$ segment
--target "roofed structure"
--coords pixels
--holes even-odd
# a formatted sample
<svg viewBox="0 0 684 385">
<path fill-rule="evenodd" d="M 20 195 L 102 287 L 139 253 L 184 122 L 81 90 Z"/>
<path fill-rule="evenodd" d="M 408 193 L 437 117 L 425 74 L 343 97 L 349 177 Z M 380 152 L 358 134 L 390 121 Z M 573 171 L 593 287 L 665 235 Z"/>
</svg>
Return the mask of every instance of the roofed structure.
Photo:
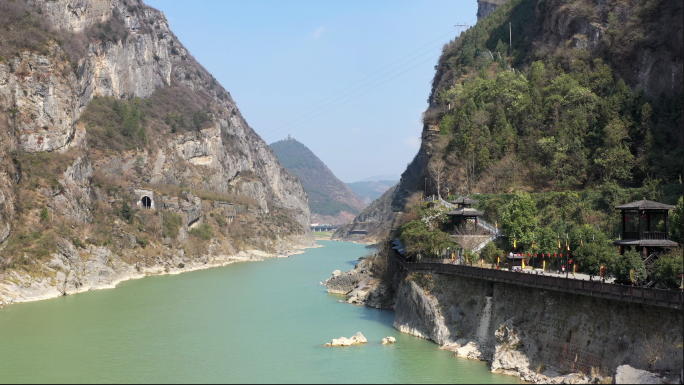
<svg viewBox="0 0 684 385">
<path fill-rule="evenodd" d="M 621 239 L 614 242 L 614 244 L 620 246 L 620 253 L 624 253 L 626 247 L 635 248 L 642 252 L 642 257 L 647 257 L 654 252 L 658 252 L 663 248 L 675 247 L 679 244 L 669 239 L 669 210 L 674 210 L 675 206 L 643 199 L 643 200 L 623 204 L 615 207 L 617 210 L 621 210 L 622 230 L 621 235 Z"/>
<path fill-rule="evenodd" d="M 461 196 L 456 199 L 451 202 L 451 203 L 455 204 L 459 207 L 472 207 L 470 206 L 475 205 L 479 202 L 476 200 L 474 200 L 468 196 Z"/>
</svg>

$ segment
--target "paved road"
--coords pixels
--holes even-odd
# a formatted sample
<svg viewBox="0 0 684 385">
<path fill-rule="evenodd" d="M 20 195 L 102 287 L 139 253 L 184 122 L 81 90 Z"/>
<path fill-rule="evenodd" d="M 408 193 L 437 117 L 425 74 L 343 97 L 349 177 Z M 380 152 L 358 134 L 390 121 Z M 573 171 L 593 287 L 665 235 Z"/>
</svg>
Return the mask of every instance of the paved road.
<svg viewBox="0 0 684 385">
<path fill-rule="evenodd" d="M 567 277 L 579 280 L 583 280 L 590 281 L 590 276 L 586 274 L 582 273 L 577 273 L 573 276 L 572 272 L 568 273 Z M 543 274 L 544 276 L 561 277 L 566 277 L 566 273 L 559 274 L 555 272 L 545 271 Z M 524 275 L 525 274 L 542 274 L 541 270 L 541 269 L 537 270 L 536 269 L 534 273 L 530 270 L 525 269 Z M 608 278 L 604 281 L 607 283 L 613 282 L 614 278 Z M 592 281 L 596 281 L 600 280 L 600 277 L 594 276 Z"/>
</svg>

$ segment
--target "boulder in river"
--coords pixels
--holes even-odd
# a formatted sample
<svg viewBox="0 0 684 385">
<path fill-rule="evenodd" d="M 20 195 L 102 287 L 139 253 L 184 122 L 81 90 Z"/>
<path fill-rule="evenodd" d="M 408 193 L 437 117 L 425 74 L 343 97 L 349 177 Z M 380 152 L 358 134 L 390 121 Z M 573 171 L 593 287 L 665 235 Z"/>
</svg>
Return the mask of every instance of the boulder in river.
<svg viewBox="0 0 684 385">
<path fill-rule="evenodd" d="M 331 343 L 327 343 L 323 346 L 350 346 L 354 345 L 363 344 L 367 342 L 367 340 L 360 331 L 355 334 L 355 335 L 350 338 L 341 337 L 338 339 L 333 339 Z"/>
<path fill-rule="evenodd" d="M 390 336 L 387 337 L 382 339 L 381 343 L 384 345 L 389 344 L 395 343 L 396 341 L 396 339 L 394 337 Z"/>
</svg>

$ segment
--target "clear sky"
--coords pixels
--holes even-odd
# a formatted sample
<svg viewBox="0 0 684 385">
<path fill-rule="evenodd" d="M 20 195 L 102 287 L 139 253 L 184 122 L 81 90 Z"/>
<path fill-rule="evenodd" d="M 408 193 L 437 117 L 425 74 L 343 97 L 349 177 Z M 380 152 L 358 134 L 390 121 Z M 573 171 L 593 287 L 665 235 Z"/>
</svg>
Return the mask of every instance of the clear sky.
<svg viewBox="0 0 684 385">
<path fill-rule="evenodd" d="M 269 144 L 291 135 L 308 147 L 344 182 L 354 182 L 379 174 L 401 174 L 418 150 L 422 126 L 421 114 L 426 108 L 436 64 L 443 45 L 458 35 L 456 24 L 476 24 L 477 0 L 448 0 L 290 1 L 241 0 L 221 1 L 197 0 L 144 0 L 148 4 L 164 12 L 174 33 L 195 58 L 229 91 L 249 125 Z"/>
</svg>

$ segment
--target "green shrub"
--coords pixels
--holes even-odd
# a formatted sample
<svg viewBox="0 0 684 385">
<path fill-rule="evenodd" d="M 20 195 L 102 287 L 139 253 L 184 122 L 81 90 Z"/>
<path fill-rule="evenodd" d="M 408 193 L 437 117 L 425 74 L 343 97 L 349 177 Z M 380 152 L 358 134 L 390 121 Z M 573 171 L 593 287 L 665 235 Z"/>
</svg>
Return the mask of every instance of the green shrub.
<svg viewBox="0 0 684 385">
<path fill-rule="evenodd" d="M 47 208 L 43 208 L 40 212 L 40 221 L 46 223 L 50 221 L 49 213 Z"/>
<path fill-rule="evenodd" d="M 168 237 L 174 239 L 178 236 L 179 230 L 182 223 L 182 217 L 179 215 L 172 212 L 164 212 L 163 214 L 162 237 Z"/>
<path fill-rule="evenodd" d="M 203 224 L 194 228 L 189 231 L 189 234 L 195 237 L 205 240 L 209 240 L 211 239 L 213 234 L 212 233 L 211 226 L 207 223 L 203 223 Z"/>
<path fill-rule="evenodd" d="M 136 238 L 136 243 L 140 245 L 143 249 L 144 248 L 149 244 L 149 241 L 144 237 L 140 237 L 140 236 Z"/>
</svg>

